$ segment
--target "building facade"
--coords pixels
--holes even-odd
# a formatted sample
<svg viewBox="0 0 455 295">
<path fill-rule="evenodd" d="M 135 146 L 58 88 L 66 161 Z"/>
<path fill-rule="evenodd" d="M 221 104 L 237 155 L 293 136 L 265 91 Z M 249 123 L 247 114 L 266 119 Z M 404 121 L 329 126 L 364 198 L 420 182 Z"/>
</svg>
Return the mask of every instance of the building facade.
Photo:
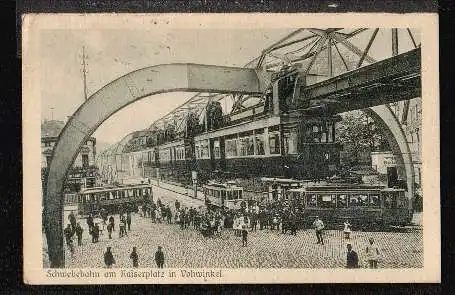
<svg viewBox="0 0 455 295">
<path fill-rule="evenodd" d="M 83 188 L 96 186 L 97 171 L 95 162 L 96 152 L 96 139 L 92 137 L 87 140 L 87 141 L 82 147 L 73 164 L 70 171 L 66 182 L 65 189 L 68 192 L 76 192 Z M 65 122 L 56 120 L 45 120 L 41 125 L 41 162 L 42 174 L 45 174 L 50 164 L 53 150 L 57 142 L 59 135 L 65 124 Z"/>
</svg>

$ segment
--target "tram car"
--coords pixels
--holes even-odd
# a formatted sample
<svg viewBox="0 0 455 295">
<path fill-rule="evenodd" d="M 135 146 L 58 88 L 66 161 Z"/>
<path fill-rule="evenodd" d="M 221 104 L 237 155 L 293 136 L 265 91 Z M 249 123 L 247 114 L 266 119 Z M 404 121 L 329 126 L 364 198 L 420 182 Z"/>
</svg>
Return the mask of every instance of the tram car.
<svg viewBox="0 0 455 295">
<path fill-rule="evenodd" d="M 128 185 L 105 187 L 98 187 L 86 189 L 78 193 L 78 205 L 79 215 L 86 216 L 90 214 L 97 215 L 103 207 L 110 214 L 115 214 L 120 213 L 121 210 L 125 210 L 136 211 L 139 204 L 143 204 L 145 202 L 153 200 L 152 186 L 149 184 L 138 184 L 134 185 Z"/>
<path fill-rule="evenodd" d="M 371 229 L 384 229 L 393 226 L 404 226 L 410 223 L 412 216 L 412 211 L 409 206 L 408 200 L 405 196 L 405 191 L 401 189 L 387 188 L 383 186 L 361 185 L 312 185 L 295 189 L 291 189 L 287 192 L 289 200 L 296 201 L 303 209 L 300 216 L 304 227 L 311 227 L 316 217 L 319 216 L 328 228 L 339 228 L 347 220 L 354 229 L 364 230 Z"/>
<path fill-rule="evenodd" d="M 220 183 L 214 182 L 209 182 L 208 184 L 203 186 L 204 197 L 207 207 L 211 207 L 224 208 L 235 210 L 247 209 L 248 204 L 243 198 L 243 188 L 237 185 L 233 182 Z"/>
</svg>

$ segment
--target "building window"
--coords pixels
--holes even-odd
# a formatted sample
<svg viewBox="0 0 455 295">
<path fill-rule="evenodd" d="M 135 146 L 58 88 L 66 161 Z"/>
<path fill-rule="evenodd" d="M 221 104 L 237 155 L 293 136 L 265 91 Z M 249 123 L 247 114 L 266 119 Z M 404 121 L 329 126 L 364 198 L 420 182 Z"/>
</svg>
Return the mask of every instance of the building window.
<svg viewBox="0 0 455 295">
<path fill-rule="evenodd" d="M 269 144 L 270 154 L 280 154 L 280 143 L 279 132 L 274 132 L 269 134 Z"/>
<path fill-rule="evenodd" d="M 83 154 L 82 157 L 82 166 L 85 168 L 89 166 L 89 158 L 87 154 Z"/>
</svg>

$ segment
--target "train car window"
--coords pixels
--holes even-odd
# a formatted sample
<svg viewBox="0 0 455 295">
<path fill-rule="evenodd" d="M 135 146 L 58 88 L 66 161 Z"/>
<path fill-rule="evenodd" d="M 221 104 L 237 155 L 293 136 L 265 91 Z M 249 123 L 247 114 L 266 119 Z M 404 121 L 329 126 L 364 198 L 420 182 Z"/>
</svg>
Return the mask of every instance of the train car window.
<svg viewBox="0 0 455 295">
<path fill-rule="evenodd" d="M 380 207 L 380 199 L 378 194 L 370 194 L 369 197 L 369 205 L 372 207 Z"/>
<path fill-rule="evenodd" d="M 307 206 L 310 207 L 317 207 L 317 196 L 313 194 L 310 194 L 306 196 Z"/>
<path fill-rule="evenodd" d="M 236 157 L 238 153 L 237 152 L 237 139 L 231 139 L 225 141 L 225 152 L 227 157 Z"/>
<path fill-rule="evenodd" d="M 335 196 L 328 194 L 326 195 L 318 195 L 318 198 L 317 203 L 320 208 L 335 208 L 336 206 L 336 200 Z"/>
<path fill-rule="evenodd" d="M 349 206 L 356 207 L 368 206 L 368 195 L 351 195 L 349 199 Z"/>
<path fill-rule="evenodd" d="M 341 195 L 337 195 L 337 207 L 340 208 L 346 208 L 347 206 L 347 195 L 343 195 L 345 194 Z"/>
<path fill-rule="evenodd" d="M 279 134 L 278 132 L 274 132 L 269 134 L 269 144 L 270 154 L 280 154 L 280 145 Z"/>
<path fill-rule="evenodd" d="M 262 134 L 256 134 L 256 154 L 259 155 L 265 155 L 264 144 L 264 135 Z"/>
</svg>

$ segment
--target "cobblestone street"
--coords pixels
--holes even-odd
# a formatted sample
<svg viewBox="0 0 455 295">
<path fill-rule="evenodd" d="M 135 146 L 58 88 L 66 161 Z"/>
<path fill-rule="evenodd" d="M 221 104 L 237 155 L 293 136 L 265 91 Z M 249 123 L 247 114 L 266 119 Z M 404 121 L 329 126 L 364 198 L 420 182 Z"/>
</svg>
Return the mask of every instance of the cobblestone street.
<svg viewBox="0 0 455 295">
<path fill-rule="evenodd" d="M 92 244 L 87 230 L 84 231 L 83 246 L 75 246 L 75 252 L 73 258 L 66 248 L 66 267 L 104 267 L 103 254 L 107 246 L 111 246 L 116 262 L 115 267 L 131 267 L 129 256 L 133 246 L 137 247 L 140 267 L 155 267 L 154 256 L 158 245 L 162 246 L 165 254 L 165 267 L 194 267 L 257 268 L 339 268 L 345 266 L 346 242 L 343 238 L 342 231 L 326 231 L 324 236 L 325 245 L 317 245 L 313 230 L 299 231 L 296 236 L 269 230 L 250 232 L 248 238 L 248 247 L 242 247 L 241 238 L 234 236 L 232 230 L 224 230 L 221 237 L 205 238 L 197 231 L 191 228 L 182 230 L 175 224 L 153 224 L 151 219 L 139 217 L 136 213 L 133 217 L 132 228 L 127 237 L 118 238 L 118 225 L 111 241 L 108 239 L 106 230 L 97 244 Z M 423 259 L 422 232 L 417 230 L 409 233 L 379 232 L 368 233 L 364 232 L 353 232 L 350 241 L 358 253 L 361 267 L 367 267 L 364 250 L 369 237 L 374 238 L 382 254 L 379 264 L 379 268 L 415 268 L 422 267 Z M 81 220 L 81 225 L 86 226 L 85 220 Z M 117 222 L 119 216 L 115 216 Z"/>
</svg>

